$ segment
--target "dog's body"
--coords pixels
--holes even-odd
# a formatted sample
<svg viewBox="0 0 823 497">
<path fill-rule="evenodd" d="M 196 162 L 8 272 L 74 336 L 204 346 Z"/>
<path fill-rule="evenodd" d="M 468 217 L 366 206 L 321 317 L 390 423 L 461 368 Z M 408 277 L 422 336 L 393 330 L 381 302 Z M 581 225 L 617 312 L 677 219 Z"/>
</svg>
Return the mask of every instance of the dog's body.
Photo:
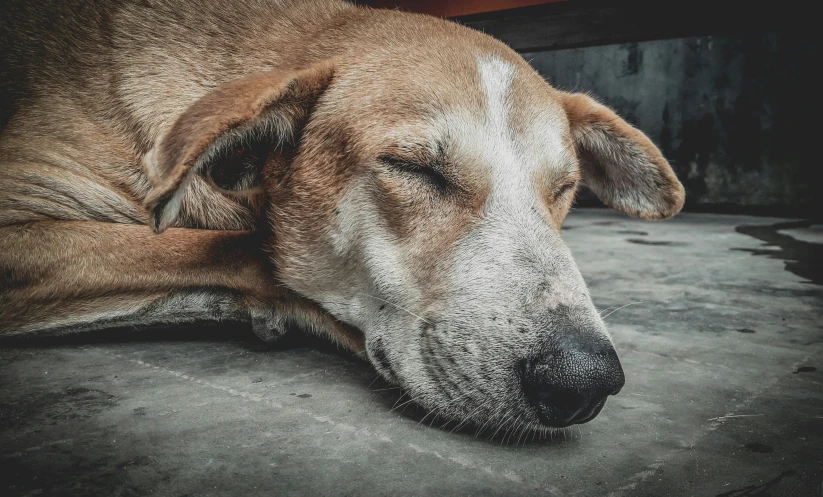
<svg viewBox="0 0 823 497">
<path fill-rule="evenodd" d="M 291 323 L 320 332 L 370 359 L 385 377 L 409 389 L 422 403 L 454 418 L 560 426 L 591 419 L 623 381 L 608 336 L 558 232 L 580 177 L 610 206 L 646 218 L 667 218 L 682 207 L 683 189 L 649 139 L 587 97 L 552 90 L 518 55 L 490 37 L 432 17 L 360 8 L 336 1 L 144 2 L 22 2 L 6 7 L 2 59 L 8 121 L 0 139 L 0 330 L 6 334 L 219 320 L 250 321 L 259 336 L 272 340 Z M 544 384 L 578 384 L 556 371 L 573 370 L 599 386 L 569 413 L 552 406 Z"/>
<path fill-rule="evenodd" d="M 19 84 L 15 113 L 0 139 L 0 226 L 4 274 L 0 312 L 0 329 L 16 332 L 66 332 L 108 327 L 197 321 L 262 319 L 258 332 L 267 333 L 266 327 L 282 329 L 289 320 L 313 324 L 355 351 L 363 351 L 362 338 L 273 281 L 273 273 L 257 236 L 238 232 L 256 229 L 255 206 L 225 197 L 197 178 L 186 196 L 178 226 L 211 231 L 173 230 L 159 239 L 145 228 L 149 218 L 143 205 L 152 185 L 141 160 L 187 107 L 218 84 L 253 73 L 309 65 L 344 49 L 344 33 L 334 33 L 333 27 L 358 11 L 343 4 L 296 2 L 285 7 L 274 2 L 249 2 L 227 13 L 224 1 L 158 3 L 80 2 L 23 2 L 6 12 L 8 46 L 4 47 L 4 65 L 15 69 L 6 85 Z"/>
</svg>

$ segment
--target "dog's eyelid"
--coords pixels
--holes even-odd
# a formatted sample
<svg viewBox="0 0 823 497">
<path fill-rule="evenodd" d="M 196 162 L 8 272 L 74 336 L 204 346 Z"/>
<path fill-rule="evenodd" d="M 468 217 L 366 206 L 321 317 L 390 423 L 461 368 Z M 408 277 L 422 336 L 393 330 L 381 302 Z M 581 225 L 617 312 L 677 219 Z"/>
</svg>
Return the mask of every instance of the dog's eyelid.
<svg viewBox="0 0 823 497">
<path fill-rule="evenodd" d="M 418 167 L 427 167 L 436 170 L 441 170 L 447 162 L 446 158 L 445 145 L 442 141 L 431 142 L 411 140 L 401 143 L 396 143 L 386 148 L 382 154 L 378 155 L 377 159 L 382 162 L 399 165 L 408 164 Z"/>
<path fill-rule="evenodd" d="M 422 172 L 429 171 L 438 174 L 445 174 L 444 165 L 443 161 L 437 158 L 418 155 L 405 156 L 393 154 L 385 154 L 378 157 L 378 160 L 385 165 L 395 168 L 401 169 L 413 172 Z"/>
<path fill-rule="evenodd" d="M 421 157 L 409 158 L 388 154 L 377 157 L 379 161 L 390 168 L 396 170 L 411 174 L 422 176 L 435 186 L 441 189 L 448 190 L 454 189 L 455 185 L 448 171 L 444 170 L 444 165 L 442 161 L 422 158 Z"/>
<path fill-rule="evenodd" d="M 377 157 L 377 160 L 383 164 L 395 167 L 417 167 L 417 160 L 393 154 L 384 154 Z"/>
<path fill-rule="evenodd" d="M 557 180 L 557 181 L 552 189 L 552 196 L 554 199 L 558 199 L 564 196 L 570 192 L 575 190 L 579 183 L 581 179 L 576 175 L 571 175 L 567 177 Z"/>
<path fill-rule="evenodd" d="M 577 179 L 570 179 L 565 182 L 559 185 L 555 192 L 555 196 L 556 198 L 560 197 L 564 195 L 575 188 L 578 184 L 579 180 Z"/>
</svg>

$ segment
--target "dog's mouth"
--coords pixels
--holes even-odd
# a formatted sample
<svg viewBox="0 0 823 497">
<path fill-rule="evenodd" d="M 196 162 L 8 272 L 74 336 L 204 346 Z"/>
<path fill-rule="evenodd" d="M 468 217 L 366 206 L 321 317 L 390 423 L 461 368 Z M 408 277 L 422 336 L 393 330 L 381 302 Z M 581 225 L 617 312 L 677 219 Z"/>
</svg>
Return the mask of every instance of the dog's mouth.
<svg viewBox="0 0 823 497">
<path fill-rule="evenodd" d="M 605 405 L 607 399 L 605 397 L 601 399 L 591 401 L 574 410 L 571 414 L 558 414 L 564 409 L 563 405 L 564 401 L 559 399 L 555 401 L 560 405 L 538 403 L 536 405 L 537 415 L 541 424 L 555 428 L 563 428 L 577 424 L 584 424 L 594 419 L 600 412 Z"/>
<path fill-rule="evenodd" d="M 596 418 L 605 405 L 608 397 L 619 392 L 624 382 L 623 370 L 609 342 L 600 340 L 595 343 L 558 343 L 549 350 L 527 359 L 504 358 L 501 352 L 496 358 L 488 351 L 484 360 L 429 343 L 414 354 L 403 356 L 387 349 L 382 339 L 368 340 L 367 348 L 370 361 L 385 379 L 404 390 L 405 402 L 420 406 L 426 411 L 425 418 L 433 424 L 452 425 L 452 429 L 468 427 L 493 435 L 499 431 L 533 431 L 544 434 L 548 430 L 586 423 Z M 423 340 L 424 345 L 432 340 Z"/>
<path fill-rule="evenodd" d="M 487 438 L 510 437 L 517 431 L 519 436 L 531 438 L 550 434 L 553 429 L 590 421 L 598 414 L 605 401 L 585 413 L 585 419 L 564 425 L 557 424 L 514 387 L 502 388 L 479 380 L 471 382 L 467 375 L 444 376 L 443 371 L 424 366 L 421 377 L 408 380 L 395 373 L 402 368 L 392 366 L 384 353 L 370 354 L 371 361 L 384 379 L 399 388 L 391 390 L 391 410 L 403 416 L 409 416 L 422 424 L 455 432 L 471 432 L 475 435 Z"/>
<path fill-rule="evenodd" d="M 472 387 L 462 391 L 453 390 L 454 384 L 442 386 L 428 379 L 433 387 L 433 391 L 421 391 L 403 386 L 387 395 L 387 404 L 396 415 L 407 417 L 422 425 L 455 433 L 463 433 L 484 439 L 497 440 L 513 443 L 519 440 L 549 437 L 557 430 L 564 427 L 545 423 L 539 412 L 524 399 L 503 399 L 493 396 L 474 396 L 480 391 Z"/>
<path fill-rule="evenodd" d="M 473 435 L 491 439 L 502 437 L 511 441 L 522 438 L 530 439 L 544 437 L 571 426 L 585 424 L 596 418 L 606 404 L 606 398 L 594 402 L 580 411 L 570 418 L 557 418 L 556 409 L 537 406 L 524 397 L 507 402 L 493 396 L 476 398 L 469 392 L 444 394 L 440 392 L 434 393 L 416 392 L 401 386 L 402 391 L 392 402 L 392 410 L 404 416 L 408 410 L 414 413 L 412 417 L 422 424 L 455 432 L 469 432 Z"/>
</svg>

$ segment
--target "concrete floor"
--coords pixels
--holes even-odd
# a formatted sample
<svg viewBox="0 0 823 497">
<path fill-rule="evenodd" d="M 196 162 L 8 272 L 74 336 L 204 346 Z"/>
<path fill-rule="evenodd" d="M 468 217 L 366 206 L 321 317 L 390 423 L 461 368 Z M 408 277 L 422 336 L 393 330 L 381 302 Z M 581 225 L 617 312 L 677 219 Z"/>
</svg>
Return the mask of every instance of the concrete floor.
<svg viewBox="0 0 823 497">
<path fill-rule="evenodd" d="M 823 496 L 823 291 L 820 226 L 769 218 L 687 214 L 663 223 L 645 223 L 600 210 L 577 210 L 569 217 L 564 233 L 600 309 L 634 303 L 607 318 L 626 372 L 626 386 L 593 421 L 549 440 L 516 444 L 476 437 L 471 429 L 454 433 L 418 421 L 424 416 L 414 408 L 391 411 L 399 393 L 376 380 L 371 367 L 316 340 L 293 336 L 274 347 L 263 345 L 246 329 L 207 328 L 159 331 L 98 333 L 64 339 L 1 340 L 0 350 L 0 494 L 5 495 L 386 495 L 459 495 L 760 496 Z"/>
</svg>

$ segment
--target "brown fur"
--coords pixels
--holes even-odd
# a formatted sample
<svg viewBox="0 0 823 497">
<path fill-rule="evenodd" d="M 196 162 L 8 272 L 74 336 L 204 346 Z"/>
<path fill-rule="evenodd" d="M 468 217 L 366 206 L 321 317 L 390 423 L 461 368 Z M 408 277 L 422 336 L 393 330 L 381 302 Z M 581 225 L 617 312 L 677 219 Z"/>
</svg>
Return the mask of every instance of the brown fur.
<svg viewBox="0 0 823 497">
<path fill-rule="evenodd" d="M 274 281 L 268 260 L 260 251 L 260 241 L 256 235 L 245 232 L 233 231 L 171 229 L 159 236 L 138 225 L 81 221 L 41 221 L 0 228 L 0 251 L 3 255 L 3 291 L 0 295 L 0 315 L 4 329 L 14 332 L 25 332 L 51 328 L 59 330 L 83 323 L 87 316 L 121 310 L 125 312 L 142 309 L 169 296 L 174 291 L 190 288 L 224 289 L 240 297 L 214 313 L 213 320 L 247 320 L 275 312 L 297 317 L 319 330 L 333 330 L 331 337 L 352 350 L 362 350 L 362 337 L 355 331 L 337 322 Z M 184 322 L 186 309 L 180 309 L 179 320 Z"/>
<path fill-rule="evenodd" d="M 599 193 L 613 207 L 647 218 L 667 217 L 680 209 L 684 192 L 666 163 L 647 138 L 586 97 L 562 95 L 552 89 L 512 51 L 485 35 L 430 17 L 361 8 L 330 0 L 278 3 L 259 0 L 190 2 L 155 0 L 134 3 L 102 0 L 94 2 L 12 2 L 3 14 L 3 89 L 14 101 L 4 109 L 8 122 L 0 138 L 0 329 L 10 333 L 89 326 L 114 307 L 133 314 L 205 287 L 230 296 L 212 318 L 252 320 L 275 316 L 321 330 L 352 350 L 363 351 L 363 335 L 331 317 L 320 305 L 300 295 L 299 287 L 347 275 L 345 267 L 324 266 L 329 250 L 322 238 L 350 184 L 368 179 L 366 193 L 381 199 L 380 217 L 420 264 L 414 271 L 421 282 L 434 281 L 439 258 L 479 217 L 490 187 L 485 170 L 467 157 L 447 156 L 444 162 L 459 194 L 446 196 L 411 183 L 418 179 L 375 170 L 376 158 L 386 153 L 385 130 L 402 123 L 410 136 L 424 135 L 427 118 L 443 109 L 482 116 L 484 106 L 472 60 L 462 56 L 475 51 L 489 52 L 520 68 L 513 108 L 526 109 L 549 105 L 569 114 L 570 127 L 563 123 L 566 142 L 582 144 L 578 151 L 595 191 L 605 180 L 652 198 L 651 205 L 634 206 L 601 186 Z M 267 134 L 262 181 L 244 197 L 214 187 L 212 147 L 223 139 L 233 147 Z M 568 173 L 539 176 L 548 220 L 558 230 L 570 206 L 579 172 L 574 164 Z M 637 184 L 625 170 L 604 171 L 596 161 L 610 153 L 626 154 L 635 168 L 657 168 L 654 181 Z M 163 211 L 178 190 L 183 198 L 178 212 Z M 407 207 L 420 204 L 420 194 L 435 199 L 428 209 Z M 530 113 L 515 115 L 513 126 L 526 127 Z M 229 149 L 230 158 L 246 154 Z M 436 287 L 425 298 L 437 299 Z"/>
<path fill-rule="evenodd" d="M 563 93 L 561 97 L 569 119 L 581 166 L 588 173 L 586 185 L 594 191 L 606 205 L 631 215 L 647 219 L 661 219 L 670 217 L 680 211 L 685 200 L 685 191 L 661 153 L 642 132 L 630 126 L 609 109 L 585 95 Z M 653 175 L 636 174 L 630 168 L 642 168 L 655 171 Z"/>
</svg>

